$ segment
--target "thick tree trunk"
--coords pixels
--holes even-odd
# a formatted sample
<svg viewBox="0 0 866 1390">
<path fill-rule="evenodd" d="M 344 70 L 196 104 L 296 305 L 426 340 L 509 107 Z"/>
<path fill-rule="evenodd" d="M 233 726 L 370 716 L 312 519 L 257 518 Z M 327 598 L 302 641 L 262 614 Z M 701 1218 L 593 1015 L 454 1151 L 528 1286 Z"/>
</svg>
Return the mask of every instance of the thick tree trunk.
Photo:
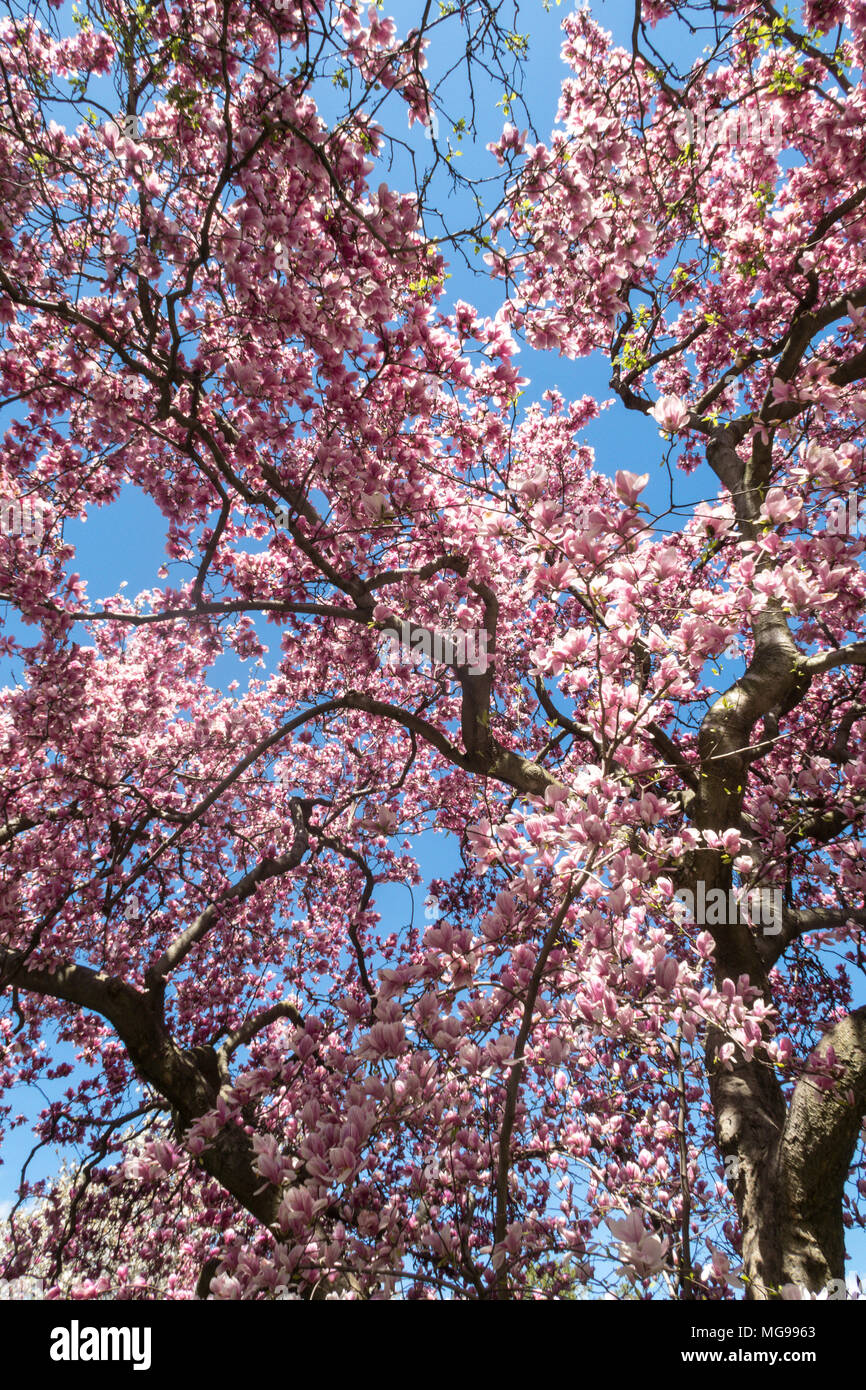
<svg viewBox="0 0 866 1390">
<path fill-rule="evenodd" d="M 844 1277 L 843 1193 L 866 1108 L 866 1010 L 863 1006 L 831 1029 L 817 1050 L 810 1070 L 799 1080 L 787 1111 L 768 1064 L 757 1061 L 735 1063 L 730 1072 L 712 1068 L 711 1083 L 719 1145 L 725 1159 L 743 1233 L 743 1262 L 748 1299 L 778 1298 L 782 1284 L 794 1284 L 818 1294 Z M 835 1054 L 836 1074 L 829 1076 L 829 1049 Z M 708 1059 L 721 1040 L 717 1035 L 708 1046 Z M 831 1088 L 823 1089 L 820 1083 L 825 1077 Z"/>
<path fill-rule="evenodd" d="M 727 1177 L 736 1202 L 743 1238 L 742 1259 L 747 1298 L 766 1298 L 781 1283 L 782 1257 L 777 1216 L 778 1182 L 777 1166 L 780 1137 L 784 1126 L 785 1109 L 781 1091 L 766 1066 L 754 1061 L 734 1063 L 730 1071 L 723 1071 L 714 1057 L 723 1040 L 717 1033 L 708 1041 L 707 1054 L 718 1144 L 725 1161 Z"/>
<path fill-rule="evenodd" d="M 778 1223 L 782 1282 L 800 1284 L 816 1292 L 826 1288 L 832 1280 L 844 1278 L 843 1189 L 849 1173 L 866 1107 L 866 1006 L 852 1012 L 827 1033 L 815 1057 L 825 1062 L 830 1048 L 835 1053 L 837 1072 L 831 1089 L 822 1089 L 814 1073 L 807 1073 L 798 1083 L 791 1101 L 777 1156 L 778 1192 L 776 1211 Z"/>
</svg>

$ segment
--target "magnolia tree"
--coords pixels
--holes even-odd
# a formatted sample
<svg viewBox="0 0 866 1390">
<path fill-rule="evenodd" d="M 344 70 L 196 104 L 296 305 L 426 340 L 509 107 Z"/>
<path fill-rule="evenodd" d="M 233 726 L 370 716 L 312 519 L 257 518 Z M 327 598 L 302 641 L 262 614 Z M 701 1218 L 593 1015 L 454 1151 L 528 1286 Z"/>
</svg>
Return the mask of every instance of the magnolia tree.
<svg viewBox="0 0 866 1390">
<path fill-rule="evenodd" d="M 4 415 L 0 493 L 37 525 L 0 527 L 0 580 L 16 684 L 0 694 L 1 1081 L 13 1130 L 21 1085 L 49 1087 L 32 1144 L 75 1151 L 80 1164 L 51 1182 L 22 1175 L 0 1274 L 44 1278 L 49 1295 L 519 1299 L 571 1295 L 703 1299 L 844 1296 L 846 1232 L 863 1227 L 866 1009 L 858 1005 L 865 884 L 861 847 L 866 800 L 863 547 L 855 521 L 866 478 L 860 434 L 866 411 L 866 115 L 861 85 L 866 16 L 857 0 L 815 0 L 797 17 L 758 0 L 701 12 L 646 2 L 624 50 L 583 10 L 565 18 L 559 125 L 547 143 L 509 123 L 491 146 L 482 186 L 454 174 L 455 117 L 433 75 L 436 53 L 466 52 L 463 86 L 483 101 L 523 42 L 484 2 L 401 29 L 374 8 L 205 0 L 135 5 L 93 0 L 72 21 L 58 5 L 12 8 L 0 24 L 0 305 Z M 166 551 L 153 557 L 153 587 L 135 596 L 90 594 L 62 522 L 114 501 L 124 486 L 152 500 L 165 518 Z M 595 459 L 584 435 L 605 402 L 547 392 L 527 408 L 515 356 L 519 338 L 570 358 L 607 355 L 615 409 L 644 415 L 638 456 Z M 445 297 L 446 252 L 482 246 L 501 306 L 492 319 Z M 457 871 L 426 884 L 416 838 L 432 828 L 459 850 Z M 662 52 L 680 18 L 691 57 L 682 72 Z M 656 516 L 640 500 L 662 463 L 668 507 Z M 411 914 L 382 899 L 389 883 L 417 889 Z M 220 690 L 219 658 L 258 674 Z M 447 205 L 467 224 L 430 229 Z"/>
</svg>

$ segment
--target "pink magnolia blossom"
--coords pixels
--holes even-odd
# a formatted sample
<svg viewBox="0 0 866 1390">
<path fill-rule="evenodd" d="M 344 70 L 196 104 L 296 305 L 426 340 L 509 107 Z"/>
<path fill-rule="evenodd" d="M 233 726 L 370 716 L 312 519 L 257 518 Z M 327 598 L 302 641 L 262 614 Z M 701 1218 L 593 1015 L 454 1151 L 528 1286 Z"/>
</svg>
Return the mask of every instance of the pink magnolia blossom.
<svg viewBox="0 0 866 1390">
<path fill-rule="evenodd" d="M 684 429 L 688 423 L 689 415 L 689 409 L 679 395 L 669 394 L 661 397 L 651 409 L 649 413 L 659 426 L 661 435 L 675 435 Z"/>
<path fill-rule="evenodd" d="M 668 1237 L 659 1237 L 646 1231 L 640 1211 L 631 1210 L 624 1219 L 606 1218 L 606 1223 L 618 1242 L 618 1249 L 625 1273 L 630 1277 L 647 1278 L 663 1269 L 670 1244 Z"/>
</svg>

